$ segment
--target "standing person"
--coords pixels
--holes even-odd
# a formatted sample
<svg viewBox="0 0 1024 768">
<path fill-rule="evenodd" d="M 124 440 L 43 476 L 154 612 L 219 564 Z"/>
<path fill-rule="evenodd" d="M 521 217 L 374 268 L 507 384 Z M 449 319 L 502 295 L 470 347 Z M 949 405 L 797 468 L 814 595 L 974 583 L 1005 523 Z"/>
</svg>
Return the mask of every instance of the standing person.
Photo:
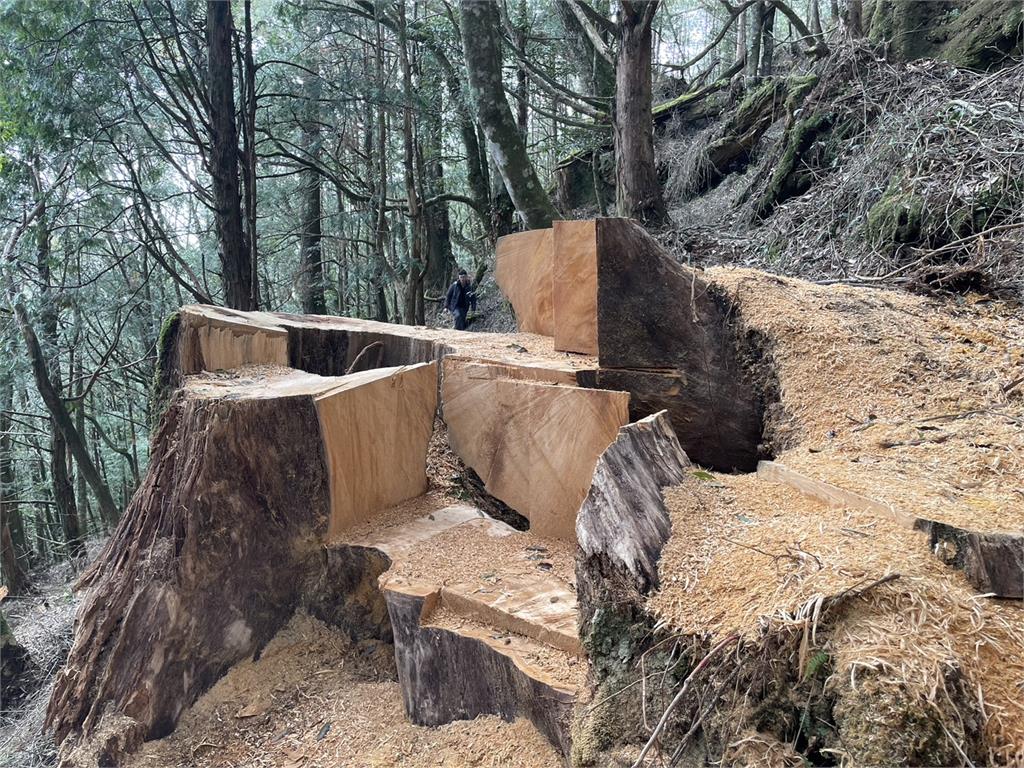
<svg viewBox="0 0 1024 768">
<path fill-rule="evenodd" d="M 470 307 L 475 311 L 477 298 L 475 292 L 471 290 L 471 281 L 465 269 L 459 269 L 458 279 L 452 284 L 447 293 L 444 307 L 454 316 L 454 329 L 459 330 L 467 330 L 467 317 Z"/>
</svg>

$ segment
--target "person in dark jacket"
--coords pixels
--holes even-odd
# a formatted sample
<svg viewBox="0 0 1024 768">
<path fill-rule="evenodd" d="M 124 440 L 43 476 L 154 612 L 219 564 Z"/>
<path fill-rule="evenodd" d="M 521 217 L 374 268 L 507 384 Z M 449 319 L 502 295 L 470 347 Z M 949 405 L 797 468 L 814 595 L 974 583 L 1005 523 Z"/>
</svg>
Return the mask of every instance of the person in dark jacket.
<svg viewBox="0 0 1024 768">
<path fill-rule="evenodd" d="M 454 329 L 464 331 L 467 327 L 467 316 L 470 309 L 476 310 L 476 294 L 472 289 L 470 278 L 465 269 L 459 269 L 458 279 L 452 284 L 447 293 L 444 307 L 454 316 Z"/>
</svg>

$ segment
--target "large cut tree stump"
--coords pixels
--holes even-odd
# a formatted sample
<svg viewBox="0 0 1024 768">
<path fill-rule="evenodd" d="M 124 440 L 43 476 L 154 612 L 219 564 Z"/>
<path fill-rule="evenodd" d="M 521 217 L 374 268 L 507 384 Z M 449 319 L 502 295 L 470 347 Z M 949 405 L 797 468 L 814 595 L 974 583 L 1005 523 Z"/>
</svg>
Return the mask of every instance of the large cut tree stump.
<svg viewBox="0 0 1024 768">
<path fill-rule="evenodd" d="M 387 562 L 343 550 L 322 550 L 328 525 L 336 533 L 426 489 L 426 453 L 436 410 L 436 364 L 431 363 L 330 378 L 289 370 L 244 369 L 233 374 L 191 376 L 172 400 L 154 440 L 150 468 L 113 537 L 82 581 L 89 589 L 78 617 L 75 641 L 66 668 L 57 678 L 46 719 L 60 743 L 73 733 L 86 760 L 110 765 L 145 741 L 171 732 L 183 710 L 237 662 L 260 651 L 301 603 L 324 619 L 342 621 L 354 635 L 388 637 L 383 601 L 359 600 Z"/>
<path fill-rule="evenodd" d="M 72 732 L 87 741 L 96 733 L 104 734 L 92 750 L 101 764 L 112 764 L 143 741 L 169 734 L 184 709 L 238 661 L 258 651 L 288 620 L 299 598 L 303 575 L 316 561 L 317 545 L 329 513 L 328 480 L 311 386 L 318 377 L 296 374 L 274 382 L 252 381 L 182 390 L 173 400 L 153 441 L 150 469 L 103 552 L 83 578 L 89 588 L 76 620 L 76 637 L 65 669 L 57 677 L 46 719 L 60 743 Z"/>
</svg>

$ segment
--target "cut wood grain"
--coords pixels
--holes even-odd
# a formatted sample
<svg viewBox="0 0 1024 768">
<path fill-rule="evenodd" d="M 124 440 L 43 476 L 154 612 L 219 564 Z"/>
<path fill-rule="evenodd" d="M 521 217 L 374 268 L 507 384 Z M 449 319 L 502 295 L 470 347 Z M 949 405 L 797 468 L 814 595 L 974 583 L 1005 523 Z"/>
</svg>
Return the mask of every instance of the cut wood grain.
<svg viewBox="0 0 1024 768">
<path fill-rule="evenodd" d="M 182 374 L 233 369 L 249 364 L 288 365 L 288 335 L 285 330 L 266 320 L 262 313 L 245 313 L 218 307 L 203 306 L 191 314 L 179 333 L 178 359 Z"/>
<path fill-rule="evenodd" d="M 975 588 L 998 597 L 1019 599 L 1024 597 L 1024 534 L 1010 534 L 970 530 L 938 521 L 917 517 L 888 504 L 803 474 L 776 462 L 763 461 L 758 464 L 757 475 L 767 481 L 782 483 L 833 508 L 847 508 L 866 511 L 888 518 L 905 527 L 923 531 L 931 551 L 948 565 L 963 571 L 967 579 Z"/>
<path fill-rule="evenodd" d="M 172 389 L 181 385 L 181 377 L 205 371 L 249 364 L 283 365 L 323 376 L 339 376 L 351 371 L 429 362 L 450 354 L 538 369 L 535 378 L 574 379 L 579 385 L 595 385 L 597 361 L 593 356 L 555 352 L 552 338 L 533 334 L 478 333 L 393 324 L 353 318 L 238 311 L 203 305 L 188 305 L 179 309 L 177 322 L 171 324 L 165 342 L 167 354 L 161 358 L 163 384 Z M 212 350 L 204 359 L 202 343 Z M 208 341 L 220 334 L 214 344 Z"/>
<path fill-rule="evenodd" d="M 628 393 L 561 386 L 507 378 L 502 367 L 455 360 L 444 360 L 442 382 L 442 409 L 453 451 L 484 480 L 486 490 L 529 519 L 533 533 L 571 540 L 575 535 L 575 517 L 589 487 L 596 461 L 628 419 Z"/>
<path fill-rule="evenodd" d="M 579 221 L 554 221 L 553 226 L 553 287 L 554 345 L 557 350 L 591 354 L 598 354 L 597 297 L 597 253 L 596 222 L 592 220 Z"/>
<path fill-rule="evenodd" d="M 520 331 L 550 336 L 554 335 L 554 316 L 552 299 L 553 229 L 547 228 L 527 231 L 504 236 L 498 239 L 496 248 L 495 277 L 498 286 L 513 306 Z"/>
<path fill-rule="evenodd" d="M 437 407 L 437 363 L 425 363 L 411 366 L 370 370 L 343 377 L 340 385 L 317 396 L 316 404 L 330 474 L 331 508 L 328 539 L 336 539 L 346 529 L 391 506 L 425 492 L 427 488 L 426 454 Z"/>
</svg>

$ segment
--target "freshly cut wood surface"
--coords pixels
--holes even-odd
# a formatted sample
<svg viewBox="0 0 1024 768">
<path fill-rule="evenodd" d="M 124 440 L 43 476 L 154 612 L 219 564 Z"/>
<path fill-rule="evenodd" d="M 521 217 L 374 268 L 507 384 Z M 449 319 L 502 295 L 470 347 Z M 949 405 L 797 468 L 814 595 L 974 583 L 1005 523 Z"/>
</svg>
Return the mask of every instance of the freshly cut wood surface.
<svg viewBox="0 0 1024 768">
<path fill-rule="evenodd" d="M 422 363 L 451 354 L 539 369 L 535 378 L 574 379 L 580 385 L 594 384 L 598 360 L 592 355 L 567 354 L 555 350 L 552 337 L 533 333 L 480 333 L 394 324 L 345 317 L 235 311 L 206 305 L 186 305 L 179 310 L 179 322 L 169 362 L 168 378 L 177 386 L 181 376 L 214 369 L 201 357 L 200 338 L 208 334 L 203 329 L 212 324 L 240 337 L 251 335 L 261 338 L 241 342 L 250 345 L 250 351 L 233 352 L 242 363 L 284 365 L 324 376 L 337 376 L 347 372 L 361 352 L 366 350 L 353 370 Z M 279 348 L 282 341 L 287 345 L 283 355 Z M 220 365 L 212 354 L 211 361 Z M 273 354 L 262 350 L 273 349 Z"/>
<path fill-rule="evenodd" d="M 553 229 L 539 229 L 504 236 L 498 239 L 496 251 L 495 278 L 500 289 L 511 303 L 516 314 L 519 331 L 554 336 L 554 317 L 552 299 Z"/>
<path fill-rule="evenodd" d="M 596 222 L 592 220 L 578 221 L 554 221 L 553 226 L 553 287 L 554 343 L 556 349 L 594 355 L 598 354 L 597 313 L 597 257 Z"/>
<path fill-rule="evenodd" d="M 266 320 L 262 313 L 244 313 L 218 307 L 203 306 L 192 308 L 179 336 L 179 359 L 182 374 L 232 369 L 249 364 L 264 364 L 285 366 L 289 364 L 287 331 Z"/>
<path fill-rule="evenodd" d="M 442 389 L 442 408 L 452 448 L 483 480 L 488 491 L 528 518 L 536 534 L 574 540 L 576 514 L 587 492 L 598 457 L 615 438 L 619 428 L 628 421 L 628 393 L 560 386 L 505 378 L 500 367 L 446 359 L 443 366 Z"/>
<path fill-rule="evenodd" d="M 345 377 L 342 384 L 316 397 L 316 405 L 330 474 L 331 508 L 328 538 L 335 539 L 347 528 L 402 501 L 427 491 L 426 454 L 437 405 L 436 362 L 412 366 L 371 370 Z"/>
</svg>

